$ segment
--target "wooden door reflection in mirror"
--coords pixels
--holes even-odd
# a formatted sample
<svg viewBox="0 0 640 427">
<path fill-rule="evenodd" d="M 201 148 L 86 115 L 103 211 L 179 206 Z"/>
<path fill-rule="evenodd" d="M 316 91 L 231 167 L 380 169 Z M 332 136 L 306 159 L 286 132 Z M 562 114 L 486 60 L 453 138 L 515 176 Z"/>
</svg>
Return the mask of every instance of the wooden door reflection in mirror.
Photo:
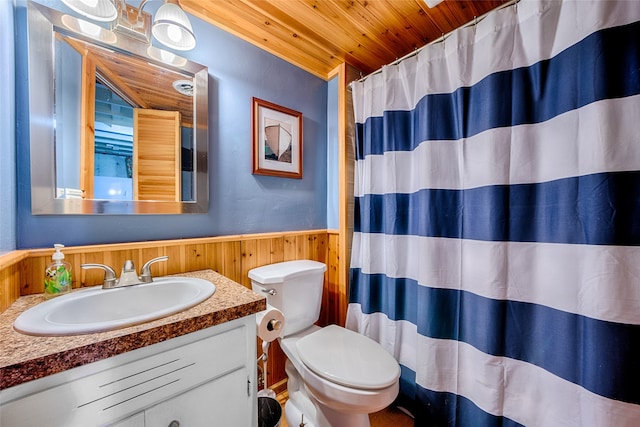
<svg viewBox="0 0 640 427">
<path fill-rule="evenodd" d="M 180 112 L 148 109 L 134 109 L 133 174 L 133 194 L 135 200 L 147 200 L 180 201 L 181 196 L 180 127 Z"/>
</svg>

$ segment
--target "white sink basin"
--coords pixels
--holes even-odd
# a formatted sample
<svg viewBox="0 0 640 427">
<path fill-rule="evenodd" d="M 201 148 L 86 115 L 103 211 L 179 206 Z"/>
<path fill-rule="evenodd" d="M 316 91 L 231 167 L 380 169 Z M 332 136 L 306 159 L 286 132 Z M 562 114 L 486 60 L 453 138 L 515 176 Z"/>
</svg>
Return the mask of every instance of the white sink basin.
<svg viewBox="0 0 640 427">
<path fill-rule="evenodd" d="M 14 328 L 21 333 L 40 336 L 56 336 L 84 334 L 118 329 L 150 321 L 180 312 L 196 305 L 210 297 L 215 291 L 215 285 L 203 279 L 182 277 L 155 278 L 152 283 L 109 289 L 98 287 L 78 291 L 43 302 L 23 312 L 14 323 Z"/>
</svg>

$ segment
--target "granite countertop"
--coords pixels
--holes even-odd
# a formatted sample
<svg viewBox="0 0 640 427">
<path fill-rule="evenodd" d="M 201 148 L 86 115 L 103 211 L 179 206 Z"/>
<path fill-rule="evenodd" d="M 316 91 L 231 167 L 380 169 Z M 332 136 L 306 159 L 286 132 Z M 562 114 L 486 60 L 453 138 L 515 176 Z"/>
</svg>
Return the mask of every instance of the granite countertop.
<svg viewBox="0 0 640 427">
<path fill-rule="evenodd" d="M 211 270 L 202 270 L 197 272 L 183 273 L 175 276 L 197 277 L 210 281 L 216 285 L 216 292 L 205 301 L 183 312 L 153 321 L 131 327 L 105 332 L 81 335 L 54 337 L 42 337 L 25 335 L 13 330 L 13 322 L 22 312 L 44 300 L 43 295 L 22 296 L 0 315 L 0 390 L 130 351 L 259 312 L 266 309 L 266 299 L 249 289 Z"/>
</svg>

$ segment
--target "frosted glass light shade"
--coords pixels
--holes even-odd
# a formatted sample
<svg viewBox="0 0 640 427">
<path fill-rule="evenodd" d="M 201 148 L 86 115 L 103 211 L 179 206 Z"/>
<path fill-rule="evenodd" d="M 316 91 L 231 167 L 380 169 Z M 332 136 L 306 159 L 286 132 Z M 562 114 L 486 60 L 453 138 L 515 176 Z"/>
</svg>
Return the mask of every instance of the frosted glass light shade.
<svg viewBox="0 0 640 427">
<path fill-rule="evenodd" d="M 117 15 L 117 10 L 115 5 L 112 0 L 62 0 L 62 2 L 74 11 L 86 17 L 96 21 L 108 22 L 116 19 Z"/>
<path fill-rule="evenodd" d="M 172 3 L 166 3 L 157 10 L 152 28 L 152 34 L 158 41 L 168 47 L 178 50 L 189 50 L 195 47 L 196 41 L 191 24 L 186 14 L 179 6 Z"/>
</svg>

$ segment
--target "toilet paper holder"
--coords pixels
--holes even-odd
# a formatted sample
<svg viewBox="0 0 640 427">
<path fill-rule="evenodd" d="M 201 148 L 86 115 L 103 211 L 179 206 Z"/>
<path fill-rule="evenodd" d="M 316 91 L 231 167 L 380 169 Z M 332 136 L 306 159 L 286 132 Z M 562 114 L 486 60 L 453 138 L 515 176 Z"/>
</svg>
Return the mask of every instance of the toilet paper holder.
<svg viewBox="0 0 640 427">
<path fill-rule="evenodd" d="M 282 327 L 282 321 L 278 319 L 272 319 L 268 322 L 267 327 L 267 329 L 270 331 L 277 331 L 281 329 Z"/>
</svg>

